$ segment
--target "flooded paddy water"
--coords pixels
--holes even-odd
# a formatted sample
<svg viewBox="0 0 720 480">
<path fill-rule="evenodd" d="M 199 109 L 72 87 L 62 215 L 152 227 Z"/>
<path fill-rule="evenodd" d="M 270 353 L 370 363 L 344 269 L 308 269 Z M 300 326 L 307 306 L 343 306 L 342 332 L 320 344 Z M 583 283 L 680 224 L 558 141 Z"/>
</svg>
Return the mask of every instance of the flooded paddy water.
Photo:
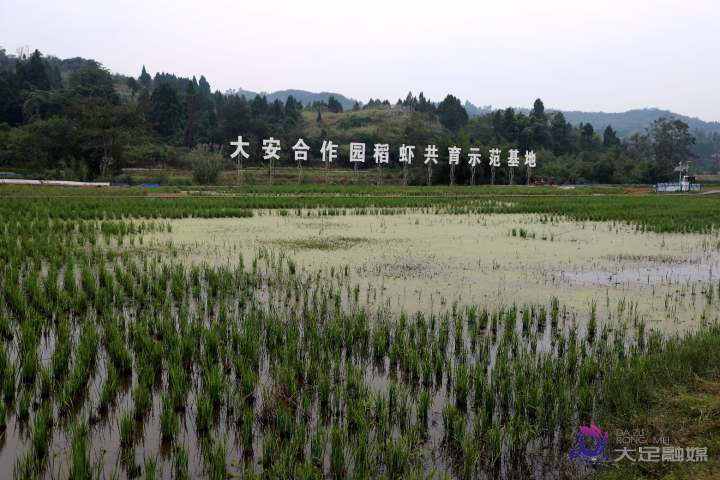
<svg viewBox="0 0 720 480">
<path fill-rule="evenodd" d="M 719 313 L 704 301 L 709 286 L 719 288 L 720 258 L 717 235 L 642 233 L 627 225 L 596 222 L 575 222 L 535 215 L 441 215 L 425 214 L 320 216 L 315 210 L 283 216 L 270 209 L 247 219 L 192 219 L 171 221 L 172 231 L 150 237 L 150 252 L 159 247 L 164 258 L 189 264 L 237 265 L 239 254 L 251 259 L 259 247 L 283 253 L 305 271 L 319 270 L 326 276 L 349 269 L 351 282 L 360 286 L 360 296 L 371 310 L 383 307 L 395 313 L 440 312 L 454 303 L 485 305 L 546 303 L 555 295 L 581 320 L 587 320 L 590 303 L 596 301 L 598 318 L 617 319 L 617 312 L 632 308 L 633 314 L 644 318 L 652 328 L 673 332 L 697 325 Z"/>
<path fill-rule="evenodd" d="M 4 340 L 0 356 L 6 428 L 0 437 L 0 468 L 20 478 L 228 478 L 427 478 L 444 474 L 467 478 L 582 478 L 593 469 L 568 458 L 578 422 L 588 425 L 628 377 L 626 359 L 672 348 L 678 336 L 702 327 L 718 317 L 718 234 L 657 234 L 638 231 L 625 224 L 576 222 L 545 215 L 444 215 L 413 211 L 392 215 L 353 215 L 351 210 L 307 210 L 256 210 L 251 218 L 196 218 L 157 221 L 131 233 L 113 234 L 109 225 L 58 225 L 70 233 L 52 240 L 73 250 L 67 262 L 13 260 L 5 267 L 0 322 Z"/>
</svg>

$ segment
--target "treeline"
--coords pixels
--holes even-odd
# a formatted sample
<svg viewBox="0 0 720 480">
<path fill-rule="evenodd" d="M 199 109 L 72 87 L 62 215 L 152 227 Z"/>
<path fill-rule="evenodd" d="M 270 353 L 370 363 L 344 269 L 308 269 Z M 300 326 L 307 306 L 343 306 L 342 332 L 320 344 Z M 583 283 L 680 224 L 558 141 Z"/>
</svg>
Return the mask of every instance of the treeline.
<svg viewBox="0 0 720 480">
<path fill-rule="evenodd" d="M 542 101 L 537 99 L 528 115 L 510 108 L 470 118 L 459 99 L 449 94 L 439 104 L 423 96 L 410 94 L 394 103 L 376 98 L 346 111 L 335 97 L 305 105 L 291 96 L 284 101 L 257 95 L 253 99 L 213 91 L 205 76 L 188 78 L 162 72 L 151 76 L 144 67 L 137 78 L 114 74 L 95 61 L 61 61 L 53 57 L 44 57 L 40 52 L 11 58 L 0 48 L 0 167 L 39 171 L 56 178 L 88 180 L 117 174 L 125 164 L 174 165 L 188 157 L 191 161 L 206 155 L 227 159 L 232 150 L 229 143 L 241 135 L 250 142 L 251 162 L 262 163 L 262 140 L 272 137 L 281 140 L 282 152 L 280 164 L 293 165 L 291 146 L 302 137 L 311 148 L 310 161 L 319 159 L 322 140 L 329 139 L 339 143 L 355 141 L 367 143 L 370 154 L 363 168 L 372 168 L 372 145 L 379 143 L 390 144 L 391 162 L 386 168 L 399 169 L 398 151 L 401 144 L 415 145 L 421 149 L 430 144 L 438 145 L 441 161 L 432 175 L 436 184 L 449 183 L 447 147 L 461 146 L 465 158 L 471 147 L 479 148 L 484 162 L 476 174 L 476 183 L 489 182 L 488 150 L 501 148 L 503 167 L 496 170 L 496 183 L 507 183 L 507 153 L 511 149 L 537 152 L 538 168 L 532 176 L 552 178 L 558 183 L 651 183 L 676 178 L 673 169 L 679 162 L 696 159 L 695 149 L 702 146 L 702 160 L 720 149 L 720 135 L 691 134 L 686 123 L 666 116 L 655 121 L 645 134 L 621 140 L 611 126 L 598 133 L 590 123 L 573 125 L 559 112 L 546 112 Z M 411 172 L 410 183 L 423 184 L 425 173 L 419 149 Z M 469 184 L 470 168 L 464 160 L 455 171 L 456 184 Z M 351 166 L 346 154 L 338 157 L 339 166 Z M 516 183 L 524 183 L 522 166 L 516 173 Z"/>
</svg>

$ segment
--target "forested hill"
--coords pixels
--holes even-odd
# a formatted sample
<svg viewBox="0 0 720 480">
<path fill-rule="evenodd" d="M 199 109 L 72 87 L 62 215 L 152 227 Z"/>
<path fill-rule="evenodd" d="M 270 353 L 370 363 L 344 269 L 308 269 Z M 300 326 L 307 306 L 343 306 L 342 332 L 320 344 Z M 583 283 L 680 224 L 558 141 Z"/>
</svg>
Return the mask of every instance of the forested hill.
<svg viewBox="0 0 720 480">
<path fill-rule="evenodd" d="M 449 94 L 443 99 L 429 99 L 421 92 L 392 100 L 370 99 L 364 104 L 342 95 L 291 90 L 259 95 L 245 90 L 224 93 L 213 89 L 205 75 L 186 77 L 164 72 L 149 73 L 144 66 L 137 77 L 110 72 L 98 62 L 79 58 L 63 60 L 34 51 L 8 55 L 0 46 L 0 168 L 23 171 L 63 180 L 112 178 L 126 167 L 209 165 L 216 171 L 230 164 L 231 144 L 241 135 L 250 143 L 248 157 L 254 166 L 266 165 L 262 147 L 270 137 L 282 143 L 278 166 L 294 165 L 292 146 L 301 138 L 309 148 L 308 161 L 319 163 L 324 142 L 330 140 L 341 146 L 356 142 L 389 148 L 391 164 L 400 169 L 398 154 L 405 143 L 423 149 L 438 146 L 440 164 L 433 172 L 434 181 L 447 184 L 451 179 L 447 154 L 451 148 L 477 148 L 483 159 L 488 159 L 491 151 L 538 152 L 539 175 L 564 183 L 653 183 L 674 178 L 675 165 L 693 159 L 693 173 L 720 171 L 720 164 L 712 156 L 720 151 L 719 125 L 681 116 L 662 116 L 669 111 L 639 110 L 618 114 L 548 111 L 539 97 L 534 101 L 532 110 L 510 107 L 504 109 L 474 105 Z M 410 184 L 421 184 L 428 180 L 418 149 L 418 161 L 410 169 Z M 471 170 L 466 162 L 454 174 L 459 185 L 471 182 Z M 482 162 L 477 181 L 489 181 L 491 172 L 490 162 Z M 347 153 L 339 151 L 336 165 L 352 169 Z M 505 169 L 496 172 L 495 182 L 508 183 Z"/>
<path fill-rule="evenodd" d="M 567 121 L 574 125 L 591 123 L 596 131 L 603 131 L 609 125 L 622 137 L 628 138 L 635 132 L 645 133 L 654 121 L 664 116 L 669 115 L 681 120 L 689 125 L 691 130 L 695 129 L 709 133 L 720 132 L 720 122 L 708 122 L 669 111 L 656 108 L 637 109 L 618 113 L 570 111 L 548 108 L 548 112 L 559 111 L 563 113 Z M 258 95 L 267 97 L 267 102 L 271 103 L 278 99 L 284 103 L 290 95 L 307 105 L 316 102 L 328 102 L 330 96 L 334 96 L 342 105 L 344 109 L 351 109 L 356 102 L 354 98 L 335 93 L 324 92 L 316 93 L 300 90 L 284 90 L 271 93 L 263 92 L 258 93 L 242 89 L 238 90 L 226 90 L 225 95 L 244 95 L 249 102 Z M 496 110 L 491 106 L 476 106 L 467 100 L 463 105 L 470 117 L 492 113 Z M 515 113 L 530 114 L 532 108 L 515 107 Z M 359 102 L 361 107 L 364 102 Z M 437 107 L 439 102 L 434 102 Z"/>
<path fill-rule="evenodd" d="M 707 133 L 720 132 L 720 122 L 709 122 L 690 117 L 667 110 L 652 108 L 636 109 L 618 113 L 570 111 L 548 108 L 546 112 L 562 112 L 566 120 L 574 125 L 591 123 L 596 131 L 603 131 L 610 125 L 620 137 L 628 138 L 637 132 L 644 134 L 654 121 L 664 116 L 672 116 L 688 124 L 692 131 L 699 130 Z M 470 116 L 481 115 L 494 112 L 492 106 L 477 107 L 466 100 L 464 107 Z M 515 114 L 522 113 L 528 116 L 533 108 L 520 107 L 513 107 Z"/>
<path fill-rule="evenodd" d="M 603 131 L 608 124 L 622 136 L 629 136 L 633 133 L 638 132 L 645 133 L 645 129 L 649 127 L 656 120 L 666 115 L 670 115 L 688 124 L 691 130 L 703 130 L 707 132 L 720 132 L 720 122 L 708 122 L 669 111 L 655 108 L 645 108 L 619 113 L 568 111 L 561 110 L 567 121 L 572 124 L 591 123 L 597 131 Z M 547 111 L 554 111 L 550 107 Z"/>
<path fill-rule="evenodd" d="M 323 102 L 328 103 L 331 96 L 340 102 L 344 109 L 352 109 L 357 99 L 346 97 L 340 94 L 327 92 L 314 93 L 301 90 L 284 90 L 271 93 L 263 92 L 257 93 L 242 89 L 237 90 L 231 89 L 225 92 L 225 96 L 233 95 L 244 96 L 249 101 L 253 100 L 258 95 L 267 97 L 268 103 L 272 103 L 277 99 L 285 103 L 290 96 L 306 105 L 316 102 Z"/>
</svg>

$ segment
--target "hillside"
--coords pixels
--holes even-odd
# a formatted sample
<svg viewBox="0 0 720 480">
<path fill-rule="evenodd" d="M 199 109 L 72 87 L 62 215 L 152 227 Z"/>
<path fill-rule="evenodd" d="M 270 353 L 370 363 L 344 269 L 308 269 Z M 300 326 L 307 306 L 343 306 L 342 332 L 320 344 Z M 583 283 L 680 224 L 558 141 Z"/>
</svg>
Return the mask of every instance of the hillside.
<svg viewBox="0 0 720 480">
<path fill-rule="evenodd" d="M 699 130 L 707 132 L 720 132 L 720 122 L 708 122 L 666 110 L 654 108 L 637 109 L 618 113 L 594 112 L 556 110 L 549 108 L 547 112 L 562 111 L 567 121 L 574 125 L 581 123 L 591 123 L 596 131 L 602 132 L 609 124 L 622 137 L 628 137 L 637 132 L 643 133 L 655 120 L 665 115 L 670 115 L 682 120 L 690 126 L 691 130 Z M 265 95 L 269 103 L 279 98 L 284 103 L 291 94 L 297 100 L 303 101 L 303 105 L 310 104 L 314 101 L 326 101 L 332 95 L 342 104 L 344 109 L 351 109 L 357 99 L 336 93 L 322 92 L 316 93 L 300 90 L 284 90 L 270 93 L 260 91 L 260 95 Z M 466 100 L 463 106 L 468 113 L 470 117 L 492 113 L 497 109 L 490 106 L 477 106 Z M 237 90 L 231 90 L 225 91 L 226 95 L 232 94 L 245 95 L 247 100 L 252 100 L 258 93 L 241 89 Z M 515 113 L 530 114 L 530 108 L 514 107 Z M 364 102 L 359 102 L 362 107 Z"/>
</svg>

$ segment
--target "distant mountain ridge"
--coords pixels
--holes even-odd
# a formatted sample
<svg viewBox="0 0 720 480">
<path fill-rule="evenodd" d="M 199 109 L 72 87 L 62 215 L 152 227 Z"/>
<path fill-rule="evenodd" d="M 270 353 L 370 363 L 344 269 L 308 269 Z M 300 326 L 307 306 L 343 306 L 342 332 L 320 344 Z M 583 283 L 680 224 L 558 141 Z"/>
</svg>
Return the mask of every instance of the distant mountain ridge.
<svg viewBox="0 0 720 480">
<path fill-rule="evenodd" d="M 334 96 L 336 100 L 340 102 L 344 109 L 352 109 L 357 99 L 346 97 L 342 94 L 327 92 L 314 93 L 301 90 L 284 90 L 271 93 L 265 92 L 258 93 L 241 89 L 237 90 L 232 89 L 225 91 L 225 95 L 236 95 L 240 96 L 244 95 L 248 101 L 253 100 L 257 95 L 266 96 L 268 102 L 274 102 L 276 98 L 286 103 L 287 98 L 292 95 L 295 100 L 300 100 L 304 105 L 311 104 L 315 101 L 323 101 L 327 103 L 330 96 Z"/>
<path fill-rule="evenodd" d="M 547 112 L 559 111 L 563 113 L 567 121 L 575 125 L 588 123 L 592 124 L 596 132 L 601 133 L 609 125 L 622 136 L 629 136 L 636 132 L 644 133 L 646 128 L 650 127 L 653 121 L 665 115 L 670 115 L 681 120 L 689 125 L 691 130 L 698 129 L 707 132 L 720 132 L 720 122 L 708 122 L 695 118 L 656 108 L 636 109 L 618 113 L 570 111 L 547 108 Z M 322 92 L 316 93 L 300 90 L 284 90 L 271 93 L 265 92 L 258 93 L 242 89 L 236 90 L 230 89 L 225 92 L 226 95 L 236 94 L 240 96 L 244 95 L 249 102 L 257 95 L 265 95 L 269 103 L 279 98 L 284 103 L 291 94 L 297 100 L 303 101 L 303 105 L 311 104 L 315 101 L 323 101 L 327 103 L 329 97 L 333 96 L 342 104 L 344 109 L 351 109 L 357 100 L 338 93 Z M 477 106 L 466 100 L 463 106 L 471 117 L 495 112 L 498 108 L 493 108 L 492 105 L 482 106 Z M 516 114 L 522 112 L 527 116 L 532 109 L 523 107 L 513 107 Z M 362 106 L 364 102 L 358 102 Z"/>
<path fill-rule="evenodd" d="M 567 121 L 573 124 L 581 122 L 592 124 L 596 132 L 602 132 L 609 124 L 622 135 L 630 135 L 636 132 L 644 133 L 646 128 L 650 126 L 653 121 L 665 115 L 669 115 L 681 120 L 689 125 L 691 131 L 697 128 L 706 132 L 720 132 L 720 122 L 708 122 L 669 111 L 655 108 L 644 108 L 618 113 L 567 111 L 561 110 Z"/>
</svg>

